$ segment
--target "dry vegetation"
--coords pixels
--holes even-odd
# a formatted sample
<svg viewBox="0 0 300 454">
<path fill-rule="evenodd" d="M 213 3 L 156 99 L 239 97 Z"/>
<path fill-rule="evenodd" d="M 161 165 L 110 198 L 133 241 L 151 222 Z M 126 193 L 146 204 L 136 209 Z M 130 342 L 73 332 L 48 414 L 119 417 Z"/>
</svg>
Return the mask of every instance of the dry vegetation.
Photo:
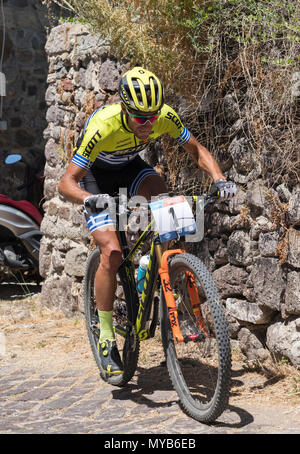
<svg viewBox="0 0 300 454">
<path fill-rule="evenodd" d="M 247 146 L 257 159 L 257 165 L 251 178 L 262 177 L 272 188 L 283 182 L 290 188 L 299 183 L 300 167 L 299 128 L 299 106 L 296 99 L 291 96 L 293 89 L 293 76 L 299 66 L 299 3 L 292 0 L 216 0 L 212 1 L 178 0 L 123 0 L 119 1 L 97 0 L 46 0 L 48 7 L 59 5 L 69 21 L 79 21 L 89 26 L 92 31 L 100 33 L 110 41 L 113 55 L 128 62 L 130 66 L 140 64 L 150 68 L 160 76 L 167 88 L 167 101 L 177 107 L 185 124 L 194 134 L 217 158 L 226 172 L 232 164 L 229 147 L 233 137 L 243 135 L 247 140 Z M 187 165 L 193 169 L 193 163 L 178 153 L 178 148 L 166 140 L 163 144 L 166 151 L 171 187 L 178 179 L 178 170 Z M 224 98 L 225 94 L 230 94 L 235 103 L 236 115 L 243 123 L 238 133 L 232 129 L 233 121 L 224 110 Z M 189 188 L 206 190 L 211 181 L 205 178 L 199 187 L 199 174 L 189 182 Z"/>
</svg>

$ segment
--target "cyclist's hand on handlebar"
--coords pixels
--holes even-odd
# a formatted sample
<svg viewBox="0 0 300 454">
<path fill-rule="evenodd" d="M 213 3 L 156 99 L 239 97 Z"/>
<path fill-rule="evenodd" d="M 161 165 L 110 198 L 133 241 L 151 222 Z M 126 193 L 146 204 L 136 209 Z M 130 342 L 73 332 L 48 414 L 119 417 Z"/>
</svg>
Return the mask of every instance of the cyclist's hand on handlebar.
<svg viewBox="0 0 300 454">
<path fill-rule="evenodd" d="M 219 198 L 228 199 L 234 197 L 237 191 L 237 187 L 235 183 L 230 181 L 220 179 L 215 182 L 215 188 L 218 192 L 218 194 Z"/>
<path fill-rule="evenodd" d="M 110 197 L 109 194 L 97 194 L 95 195 L 91 195 L 85 198 L 84 201 L 84 205 L 85 209 L 90 211 L 93 212 L 100 212 L 108 208 L 109 206 Z"/>
</svg>

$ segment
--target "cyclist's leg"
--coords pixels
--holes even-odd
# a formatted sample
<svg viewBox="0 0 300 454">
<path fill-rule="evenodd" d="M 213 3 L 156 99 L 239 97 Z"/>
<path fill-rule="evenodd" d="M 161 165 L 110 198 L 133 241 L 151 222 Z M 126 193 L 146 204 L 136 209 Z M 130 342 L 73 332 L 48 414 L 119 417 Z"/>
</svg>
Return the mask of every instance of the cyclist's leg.
<svg viewBox="0 0 300 454">
<path fill-rule="evenodd" d="M 106 210 L 101 213 L 93 213 L 90 209 L 85 209 L 85 215 L 88 226 L 97 246 L 101 249 L 101 258 L 98 270 L 96 274 L 95 283 L 95 293 L 98 310 L 111 311 L 112 309 L 116 285 L 116 272 L 121 262 L 122 256 L 121 250 L 116 230 L 116 223 L 111 214 Z M 90 169 L 80 183 L 81 187 L 92 194 L 98 194 L 107 191 L 108 193 L 110 188 L 100 188 L 100 185 L 96 179 L 95 174 Z M 99 176 L 99 182 L 103 176 Z"/>
<path fill-rule="evenodd" d="M 145 197 L 148 201 L 153 196 L 168 192 L 167 186 L 162 178 L 155 170 L 138 156 L 133 160 L 129 167 L 127 165 L 128 170 L 127 174 L 130 182 L 127 186 L 129 191 L 129 197 L 139 195 Z"/>
<path fill-rule="evenodd" d="M 151 174 L 147 176 L 146 176 L 141 182 L 137 190 L 137 195 L 144 196 L 147 200 L 151 200 L 151 196 L 156 196 L 163 193 L 167 193 L 168 189 L 163 179 L 157 174 Z"/>
<path fill-rule="evenodd" d="M 113 306 L 114 297 L 116 288 L 116 274 L 122 259 L 122 254 L 117 234 L 115 231 L 103 230 L 100 228 L 93 231 L 92 234 L 97 246 L 100 248 L 101 254 L 101 258 L 98 270 L 97 271 L 95 279 L 95 292 L 98 309 L 104 311 L 111 311 Z"/>
<path fill-rule="evenodd" d="M 150 198 L 161 194 L 168 194 L 168 189 L 163 179 L 156 173 L 147 175 L 144 179 L 142 179 L 137 190 L 137 195 L 145 197 L 148 201 L 152 199 Z M 169 245 L 169 241 L 165 241 L 162 246 L 164 251 L 168 249 Z"/>
<path fill-rule="evenodd" d="M 122 255 L 117 235 L 115 231 L 104 230 L 100 229 L 95 230 L 92 234 L 98 247 L 100 248 L 101 254 L 101 260 L 95 276 L 94 286 L 100 326 L 100 338 L 97 346 L 102 368 L 108 375 L 117 375 L 123 373 L 123 365 L 118 351 L 113 328 L 113 321 L 112 317 L 113 311 L 113 305 L 117 284 L 116 274 L 122 259 Z"/>
<path fill-rule="evenodd" d="M 116 274 L 122 259 L 122 255 L 117 233 L 115 230 L 116 225 L 109 212 L 94 213 L 85 208 L 85 216 L 91 233 L 95 241 L 101 252 L 101 259 L 95 276 L 94 285 L 95 295 L 99 318 L 100 326 L 100 337 L 97 347 L 100 359 L 102 369 L 107 373 L 115 375 L 123 372 L 123 367 L 116 344 L 114 337 L 112 318 L 112 313 L 113 305 L 117 283 L 116 280 Z M 93 194 L 102 193 L 96 180 L 91 172 L 88 172 L 81 184 L 87 191 Z"/>
</svg>

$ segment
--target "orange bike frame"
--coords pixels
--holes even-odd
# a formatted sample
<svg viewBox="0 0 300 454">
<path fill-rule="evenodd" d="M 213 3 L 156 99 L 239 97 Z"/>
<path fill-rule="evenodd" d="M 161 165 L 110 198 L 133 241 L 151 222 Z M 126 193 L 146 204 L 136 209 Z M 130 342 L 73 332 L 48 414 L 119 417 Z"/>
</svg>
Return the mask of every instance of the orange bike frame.
<svg viewBox="0 0 300 454">
<path fill-rule="evenodd" d="M 168 310 L 174 341 L 177 343 L 185 342 L 179 326 L 178 318 L 178 314 L 172 287 L 170 280 L 168 264 L 167 260 L 172 255 L 184 253 L 187 251 L 180 249 L 175 250 L 168 250 L 163 253 L 161 261 L 161 266 L 159 270 L 165 298 Z M 200 306 L 200 301 L 198 292 L 193 275 L 187 271 L 185 273 L 188 284 L 188 291 L 193 307 L 193 311 L 201 329 L 203 330 L 206 337 L 210 337 L 203 321 Z"/>
<path fill-rule="evenodd" d="M 161 266 L 159 270 L 160 275 L 164 293 L 166 304 L 167 304 L 170 321 L 171 326 L 173 334 L 174 341 L 178 343 L 185 341 L 180 330 L 178 319 L 177 309 L 174 297 L 170 280 L 168 265 L 167 261 L 169 256 L 177 254 L 185 253 L 187 251 L 180 249 L 173 250 L 168 250 L 163 253 L 161 261 Z"/>
</svg>

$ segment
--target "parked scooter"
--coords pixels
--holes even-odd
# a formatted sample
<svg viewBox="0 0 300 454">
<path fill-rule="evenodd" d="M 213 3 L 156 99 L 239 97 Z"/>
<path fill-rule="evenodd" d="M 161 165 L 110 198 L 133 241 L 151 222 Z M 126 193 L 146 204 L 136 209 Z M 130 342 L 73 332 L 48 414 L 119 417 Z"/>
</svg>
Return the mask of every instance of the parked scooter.
<svg viewBox="0 0 300 454">
<path fill-rule="evenodd" d="M 6 156 L 5 163 L 11 165 L 21 161 L 26 165 L 25 182 L 17 188 L 19 190 L 26 189 L 28 200 L 24 200 L 16 201 L 0 193 L 0 268 L 6 273 L 27 272 L 24 274 L 35 275 L 39 282 L 39 259 L 40 241 L 42 237 L 40 226 L 43 218 L 41 209 L 38 209 L 43 192 L 43 172 L 28 164 L 19 153 Z M 35 206 L 29 200 L 33 200 L 33 196 L 38 201 Z"/>
</svg>

